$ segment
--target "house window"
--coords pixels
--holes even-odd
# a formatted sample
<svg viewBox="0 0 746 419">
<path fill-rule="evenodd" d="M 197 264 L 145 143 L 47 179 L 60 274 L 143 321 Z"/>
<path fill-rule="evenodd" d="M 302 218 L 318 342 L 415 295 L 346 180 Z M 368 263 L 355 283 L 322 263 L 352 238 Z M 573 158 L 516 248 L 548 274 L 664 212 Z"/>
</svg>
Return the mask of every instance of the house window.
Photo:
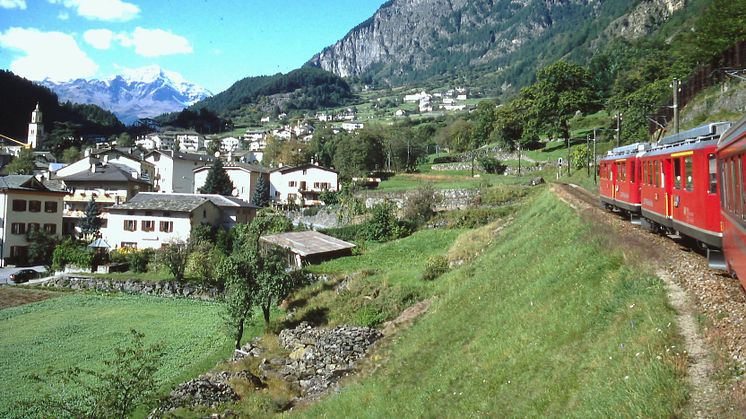
<svg viewBox="0 0 746 419">
<path fill-rule="evenodd" d="M 28 246 L 11 246 L 10 251 L 10 256 L 14 258 L 18 258 L 25 259 L 28 253 Z"/>
<path fill-rule="evenodd" d="M 135 242 L 121 242 L 120 247 L 123 248 L 127 248 L 136 249 L 137 247 L 137 243 Z"/>
<path fill-rule="evenodd" d="M 29 212 L 37 212 L 37 213 L 41 211 L 41 201 L 34 200 L 30 200 L 28 204 L 28 208 Z"/>
<path fill-rule="evenodd" d="M 155 227 L 155 221 L 149 220 L 151 221 L 143 220 L 141 223 L 141 227 L 142 231 L 149 232 L 154 231 Z"/>
<path fill-rule="evenodd" d="M 58 209 L 58 203 L 53 201 L 45 201 L 45 207 L 44 211 L 47 213 L 56 213 Z"/>
<path fill-rule="evenodd" d="M 26 233 L 26 224 L 24 223 L 12 223 L 11 228 L 12 234 L 18 235 L 22 235 Z"/>
<path fill-rule="evenodd" d="M 292 187 L 296 187 L 297 186 L 297 182 L 295 181 L 289 181 L 288 184 L 288 186 L 292 188 Z"/>
<path fill-rule="evenodd" d="M 40 224 L 38 223 L 28 223 L 28 231 L 36 231 L 40 230 Z"/>
<path fill-rule="evenodd" d="M 123 225 L 124 230 L 127 231 L 136 231 L 136 227 L 137 223 L 136 220 L 124 220 Z"/>
<path fill-rule="evenodd" d="M 26 211 L 26 201 L 24 200 L 14 199 L 12 205 L 12 210 L 18 212 L 22 212 Z"/>
<path fill-rule="evenodd" d="M 51 223 L 49 224 L 44 224 L 44 231 L 50 234 L 56 234 L 56 224 L 51 224 Z"/>
<path fill-rule="evenodd" d="M 168 233 L 173 232 L 173 222 L 169 221 L 161 221 L 160 224 L 160 231 L 162 232 L 166 232 Z"/>
</svg>

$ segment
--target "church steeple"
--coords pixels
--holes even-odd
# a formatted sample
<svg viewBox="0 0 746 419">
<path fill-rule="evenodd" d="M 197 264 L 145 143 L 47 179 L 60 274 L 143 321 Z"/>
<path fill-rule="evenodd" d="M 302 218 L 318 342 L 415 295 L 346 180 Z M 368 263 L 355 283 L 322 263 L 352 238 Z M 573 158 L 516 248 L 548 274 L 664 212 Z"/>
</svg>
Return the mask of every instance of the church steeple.
<svg viewBox="0 0 746 419">
<path fill-rule="evenodd" d="M 34 111 L 32 111 L 31 120 L 29 124 L 28 137 L 28 144 L 30 144 L 31 149 L 35 149 L 40 146 L 43 141 L 45 136 L 43 123 L 42 122 L 42 113 L 40 110 L 39 104 L 37 101 L 36 107 Z"/>
</svg>

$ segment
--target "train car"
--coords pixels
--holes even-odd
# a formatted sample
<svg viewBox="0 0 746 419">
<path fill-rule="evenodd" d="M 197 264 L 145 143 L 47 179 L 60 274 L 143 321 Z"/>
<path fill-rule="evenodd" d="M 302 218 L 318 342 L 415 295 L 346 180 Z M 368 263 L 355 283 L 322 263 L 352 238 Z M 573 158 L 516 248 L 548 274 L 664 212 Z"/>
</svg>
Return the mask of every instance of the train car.
<svg viewBox="0 0 746 419">
<path fill-rule="evenodd" d="M 724 254 L 727 269 L 738 276 L 742 285 L 746 290 L 746 116 L 730 128 L 720 139 L 717 150 L 717 161 L 721 192 L 721 211 L 723 222 L 723 234 L 722 241 Z"/>
<path fill-rule="evenodd" d="M 607 209 L 624 211 L 630 214 L 633 221 L 639 218 L 641 205 L 640 196 L 641 166 L 639 162 L 642 155 L 652 146 L 648 143 L 639 143 L 615 148 L 599 161 L 600 174 L 599 189 L 601 202 Z"/>
<path fill-rule="evenodd" d="M 641 189 L 641 213 L 644 225 L 654 230 L 671 235 L 683 235 L 694 239 L 708 250 L 708 260 L 713 268 L 725 268 L 720 250 L 722 246 L 722 230 L 716 159 L 716 152 L 718 140 L 731 123 L 712 123 L 664 138 L 641 157 L 642 174 Z"/>
</svg>

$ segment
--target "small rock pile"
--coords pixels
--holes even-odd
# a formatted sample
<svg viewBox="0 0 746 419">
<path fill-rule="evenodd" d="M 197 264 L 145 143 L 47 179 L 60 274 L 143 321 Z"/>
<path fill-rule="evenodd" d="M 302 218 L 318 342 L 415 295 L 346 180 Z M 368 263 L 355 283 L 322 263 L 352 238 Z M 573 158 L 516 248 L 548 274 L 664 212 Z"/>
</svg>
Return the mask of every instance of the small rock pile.
<svg viewBox="0 0 746 419">
<path fill-rule="evenodd" d="M 243 379 L 249 382 L 257 389 L 266 388 L 259 378 L 255 376 L 248 371 L 232 372 L 223 371 L 223 372 L 204 374 L 197 378 L 181 384 L 174 390 L 170 394 L 166 400 L 162 401 L 159 407 L 152 411 L 148 418 L 150 419 L 162 417 L 167 413 L 178 408 L 188 407 L 207 406 L 213 408 L 221 404 L 239 401 L 239 395 L 227 384 L 230 379 Z"/>
<path fill-rule="evenodd" d="M 279 336 L 279 340 L 282 346 L 291 351 L 289 358 L 284 359 L 280 362 L 273 360 L 263 362 L 260 366 L 263 370 L 270 371 L 275 367 L 280 367 L 278 373 L 285 381 L 297 384 L 306 398 L 320 395 L 339 382 L 340 378 L 353 372 L 356 362 L 364 356 L 373 343 L 383 336 L 378 330 L 366 327 L 340 326 L 330 329 L 313 328 L 305 322 L 293 329 L 287 329 L 282 331 Z"/>
</svg>

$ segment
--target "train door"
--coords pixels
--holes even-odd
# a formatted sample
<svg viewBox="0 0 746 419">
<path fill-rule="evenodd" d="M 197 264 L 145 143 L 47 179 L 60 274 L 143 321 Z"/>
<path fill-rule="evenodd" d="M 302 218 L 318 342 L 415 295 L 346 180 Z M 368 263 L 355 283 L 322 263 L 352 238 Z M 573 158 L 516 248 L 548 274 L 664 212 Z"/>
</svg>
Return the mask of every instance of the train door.
<svg viewBox="0 0 746 419">
<path fill-rule="evenodd" d="M 665 199 L 665 215 L 668 219 L 672 217 L 673 200 L 674 178 L 674 158 L 666 158 L 660 162 L 662 167 L 660 182 L 661 181 Z"/>
</svg>

